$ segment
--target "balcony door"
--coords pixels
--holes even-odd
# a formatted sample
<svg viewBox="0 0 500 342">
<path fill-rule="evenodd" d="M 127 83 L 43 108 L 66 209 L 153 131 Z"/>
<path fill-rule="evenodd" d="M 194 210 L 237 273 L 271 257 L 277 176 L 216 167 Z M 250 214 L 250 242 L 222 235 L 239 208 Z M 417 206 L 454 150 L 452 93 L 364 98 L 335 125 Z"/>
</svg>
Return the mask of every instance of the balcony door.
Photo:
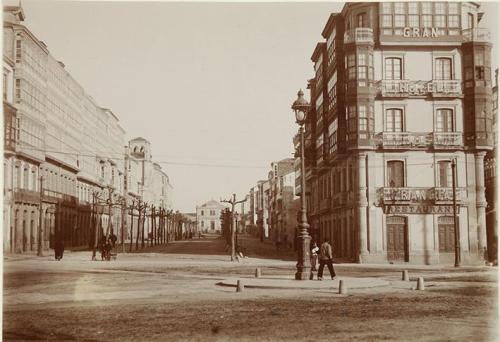
<svg viewBox="0 0 500 342">
<path fill-rule="evenodd" d="M 389 187 L 404 187 L 404 162 L 402 161 L 389 161 L 387 164 L 387 179 Z"/>
<path fill-rule="evenodd" d="M 387 255 L 388 261 L 405 262 L 409 262 L 408 234 L 408 230 L 406 217 L 396 216 L 388 216 L 387 219 Z"/>
<path fill-rule="evenodd" d="M 437 58 L 435 61 L 435 72 L 434 79 L 437 80 L 451 80 L 452 78 L 452 62 L 451 58 Z"/>
<path fill-rule="evenodd" d="M 438 162 L 439 168 L 439 180 L 438 178 L 439 183 L 439 187 L 452 187 L 452 172 L 451 161 L 440 161 Z"/>
<path fill-rule="evenodd" d="M 391 109 L 387 109 L 386 112 L 386 127 L 385 131 L 390 132 L 402 132 L 403 130 L 403 113 L 402 109 L 393 108 Z"/>
<path fill-rule="evenodd" d="M 389 58 L 385 58 L 385 75 L 384 75 L 386 80 L 401 80 L 402 78 L 402 59 L 400 58 L 391 57 Z"/>
<path fill-rule="evenodd" d="M 436 132 L 453 132 L 454 130 L 454 123 L 453 110 L 449 109 L 438 109 L 436 113 Z"/>
</svg>

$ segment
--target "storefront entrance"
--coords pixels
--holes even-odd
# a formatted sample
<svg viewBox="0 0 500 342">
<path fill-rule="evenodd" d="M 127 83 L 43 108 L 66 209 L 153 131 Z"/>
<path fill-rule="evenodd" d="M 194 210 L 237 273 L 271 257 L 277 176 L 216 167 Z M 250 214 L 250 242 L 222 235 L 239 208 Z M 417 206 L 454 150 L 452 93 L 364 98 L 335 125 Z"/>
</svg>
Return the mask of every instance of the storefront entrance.
<svg viewBox="0 0 500 342">
<path fill-rule="evenodd" d="M 396 216 L 388 216 L 387 219 L 387 257 L 389 261 L 407 262 L 409 261 L 408 240 L 408 233 L 407 222 L 406 217 Z"/>
</svg>

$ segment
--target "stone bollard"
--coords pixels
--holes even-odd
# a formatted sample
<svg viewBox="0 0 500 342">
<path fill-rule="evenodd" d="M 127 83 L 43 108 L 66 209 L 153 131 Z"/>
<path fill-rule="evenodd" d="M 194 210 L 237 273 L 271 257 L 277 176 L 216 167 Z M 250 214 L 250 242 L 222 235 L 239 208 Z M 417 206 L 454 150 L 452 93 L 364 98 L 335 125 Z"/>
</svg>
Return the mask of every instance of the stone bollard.
<svg viewBox="0 0 500 342">
<path fill-rule="evenodd" d="M 237 285 L 236 292 L 243 292 L 244 288 L 244 285 L 242 281 L 241 280 L 237 280 Z"/>
<path fill-rule="evenodd" d="M 417 286 L 417 290 L 421 290 L 421 291 L 425 290 L 424 282 L 424 278 L 423 277 L 419 277 L 418 279 Z"/>
<path fill-rule="evenodd" d="M 340 280 L 339 283 L 339 294 L 347 294 L 348 290 L 346 285 L 345 284 L 343 280 Z"/>
<path fill-rule="evenodd" d="M 402 273 L 402 280 L 405 281 L 409 281 L 409 275 L 407 270 L 404 270 Z"/>
<path fill-rule="evenodd" d="M 256 268 L 255 273 L 255 278 L 260 278 L 261 276 L 261 272 L 260 268 Z"/>
</svg>

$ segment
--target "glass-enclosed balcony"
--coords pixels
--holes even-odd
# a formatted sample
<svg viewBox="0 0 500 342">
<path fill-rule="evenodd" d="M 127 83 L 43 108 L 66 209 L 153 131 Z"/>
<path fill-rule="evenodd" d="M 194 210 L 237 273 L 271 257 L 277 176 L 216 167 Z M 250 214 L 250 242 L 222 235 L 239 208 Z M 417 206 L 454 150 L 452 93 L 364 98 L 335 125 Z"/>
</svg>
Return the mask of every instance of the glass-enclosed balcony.
<svg viewBox="0 0 500 342">
<path fill-rule="evenodd" d="M 356 28 L 348 30 L 344 33 L 344 42 L 345 44 L 350 43 L 372 43 L 373 41 L 373 29 L 364 27 L 362 28 Z"/>
<path fill-rule="evenodd" d="M 488 29 L 484 28 L 472 28 L 468 29 L 462 30 L 462 38 L 463 42 L 490 42 L 491 40 L 490 32 Z"/>
</svg>

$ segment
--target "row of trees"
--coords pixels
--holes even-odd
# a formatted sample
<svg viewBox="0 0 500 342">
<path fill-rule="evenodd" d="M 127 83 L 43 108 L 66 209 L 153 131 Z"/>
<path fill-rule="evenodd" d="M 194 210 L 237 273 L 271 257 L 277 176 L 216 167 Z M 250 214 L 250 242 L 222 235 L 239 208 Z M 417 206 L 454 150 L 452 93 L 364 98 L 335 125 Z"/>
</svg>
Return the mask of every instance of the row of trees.
<svg viewBox="0 0 500 342">
<path fill-rule="evenodd" d="M 107 227 L 102 227 L 99 223 L 99 215 L 97 211 L 97 205 L 108 206 L 108 214 L 112 213 L 113 208 L 121 209 L 121 228 L 120 226 L 122 251 L 125 252 L 125 246 L 127 239 L 129 242 L 129 252 L 132 252 L 135 244 L 135 250 L 143 249 L 147 246 L 162 245 L 174 240 L 182 238 L 182 223 L 184 219 L 182 214 L 153 205 L 138 199 L 134 199 L 128 205 L 123 197 L 113 200 L 112 196 L 111 190 L 107 199 L 103 199 L 100 193 L 95 192 L 93 196 L 91 220 L 94 233 L 91 245 L 96 249 L 103 234 L 107 240 L 114 232 L 117 227 L 113 227 L 111 217 L 108 221 Z M 150 229 L 146 237 L 146 223 L 147 221 Z"/>
</svg>

